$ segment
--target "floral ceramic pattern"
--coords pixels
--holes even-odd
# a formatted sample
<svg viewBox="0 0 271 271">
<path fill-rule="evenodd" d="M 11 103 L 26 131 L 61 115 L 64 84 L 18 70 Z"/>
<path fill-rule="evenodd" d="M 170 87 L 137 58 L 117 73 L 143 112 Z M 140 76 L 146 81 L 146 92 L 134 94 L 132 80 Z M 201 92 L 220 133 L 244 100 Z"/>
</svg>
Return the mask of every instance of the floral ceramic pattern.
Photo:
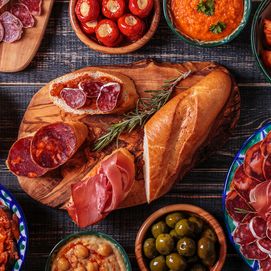
<svg viewBox="0 0 271 271">
<path fill-rule="evenodd" d="M 21 270 L 21 268 L 24 262 L 26 255 L 28 244 L 28 232 L 25 218 L 21 208 L 17 202 L 13 197 L 8 190 L 1 185 L 0 186 L 0 205 L 3 205 L 9 208 L 14 213 L 15 213 L 19 220 L 19 226 L 20 236 L 17 245 L 19 256 L 19 258 L 14 265 L 12 271 L 17 271 Z"/>
</svg>

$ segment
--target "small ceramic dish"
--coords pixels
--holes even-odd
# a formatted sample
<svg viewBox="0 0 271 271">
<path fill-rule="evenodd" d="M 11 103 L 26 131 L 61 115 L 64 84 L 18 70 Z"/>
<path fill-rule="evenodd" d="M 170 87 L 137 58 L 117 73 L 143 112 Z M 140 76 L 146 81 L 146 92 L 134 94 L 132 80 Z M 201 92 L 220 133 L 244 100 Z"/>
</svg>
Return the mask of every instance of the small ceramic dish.
<svg viewBox="0 0 271 271">
<path fill-rule="evenodd" d="M 263 221 L 259 216 L 250 203 L 250 191 L 258 185 L 265 181 L 249 177 L 246 173 L 242 174 L 244 167 L 246 154 L 250 148 L 264 139 L 271 130 L 271 122 L 256 131 L 247 139 L 238 152 L 235 157 L 228 172 L 225 183 L 223 194 L 223 205 L 225 221 L 227 228 L 228 236 L 231 242 L 244 261 L 253 271 L 264 270 L 270 270 L 270 268 L 264 269 L 262 265 L 268 264 L 269 268 L 271 265 L 271 259 L 269 254 L 266 254 L 262 262 L 253 258 L 253 253 L 257 258 L 262 253 L 257 244 L 259 238 L 264 240 L 264 237 L 258 238 L 254 237 L 255 233 L 254 228 L 254 224 L 252 222 L 253 217 L 258 217 L 260 222 Z M 258 157 L 255 149 L 255 155 L 251 153 L 249 156 L 252 160 L 256 158 L 254 165 L 257 165 Z M 242 236 L 238 236 L 240 231 L 248 238 L 246 242 L 242 241 Z M 241 191 L 236 186 L 236 182 L 240 183 Z M 266 226 L 259 224 L 262 229 Z M 233 213 L 237 218 L 233 219 Z M 252 226 L 254 233 L 250 230 Z M 238 240 L 239 245 L 234 240 Z M 239 228 L 241 224 L 243 228 Z M 237 170 L 239 174 L 236 174 Z"/>
<path fill-rule="evenodd" d="M 256 60 L 258 66 L 265 76 L 270 83 L 271 81 L 271 73 L 270 69 L 266 68 L 261 59 L 260 54 L 261 50 L 264 48 L 265 44 L 264 45 L 263 26 L 263 20 L 266 18 L 271 18 L 271 0 L 265 0 L 263 1 L 262 1 L 257 10 L 254 16 L 251 29 L 251 44 L 253 55 L 255 56 Z"/>
<path fill-rule="evenodd" d="M 175 34 L 183 41 L 191 45 L 193 45 L 201 47 L 213 47 L 223 45 L 230 42 L 231 41 L 237 37 L 242 31 L 248 22 L 251 11 L 251 0 L 244 0 L 244 12 L 243 17 L 238 27 L 228 36 L 220 40 L 212 41 L 202 41 L 194 39 L 180 32 L 175 26 L 173 22 L 171 13 L 170 12 L 170 1 L 172 0 L 163 0 L 163 9 L 164 15 L 168 25 L 174 34 Z"/>
<path fill-rule="evenodd" d="M 58 252 L 64 245 L 70 241 L 71 241 L 76 238 L 84 236 L 96 236 L 96 237 L 104 239 L 108 241 L 115 246 L 115 248 L 119 251 L 124 263 L 125 269 L 127 271 L 132 271 L 132 268 L 128 256 L 123 248 L 118 242 L 108 235 L 100 232 L 92 231 L 84 231 L 86 232 L 82 232 L 73 234 L 67 236 L 55 245 L 55 246 L 50 253 L 47 260 L 46 264 L 45 271 L 51 271 L 52 262 L 53 262 L 55 256 Z"/>
<path fill-rule="evenodd" d="M 111 54 L 124 54 L 132 52 L 137 50 L 145 45 L 152 38 L 158 27 L 161 15 L 160 0 L 154 0 L 154 5 L 152 13 L 152 17 L 149 24 L 147 32 L 138 40 L 130 44 L 125 45 L 118 47 L 107 47 L 100 44 L 95 40 L 86 35 L 82 30 L 80 26 L 77 18 L 75 12 L 75 7 L 77 0 L 70 0 L 69 7 L 69 14 L 71 25 L 77 36 L 82 42 L 90 48 L 97 51 L 104 53 Z"/>
<path fill-rule="evenodd" d="M 13 271 L 17 271 L 21 270 L 22 267 L 26 258 L 26 256 L 28 248 L 28 239 L 29 241 L 28 230 L 26 220 L 23 212 L 20 206 L 13 196 L 4 186 L 0 185 L 0 205 L 7 207 L 11 212 L 17 216 L 19 223 L 19 231 L 20 235 L 18 240 L 17 241 L 17 248 L 19 256 L 19 259 L 15 262 L 14 267 L 10 270 Z"/>
<path fill-rule="evenodd" d="M 135 245 L 135 251 L 137 262 L 141 271 L 148 271 L 150 270 L 145 261 L 145 257 L 143 255 L 142 247 L 147 234 L 150 230 L 150 227 L 160 218 L 170 213 L 178 211 L 196 215 L 200 217 L 208 224 L 212 227 L 216 234 L 218 238 L 219 247 L 219 251 L 218 260 L 211 270 L 214 271 L 221 271 L 225 261 L 227 250 L 226 239 L 223 230 L 215 218 L 210 214 L 201 208 L 193 205 L 185 204 L 177 204 L 175 205 L 170 205 L 162 208 L 158 210 L 148 217 L 140 228 L 136 238 Z"/>
</svg>

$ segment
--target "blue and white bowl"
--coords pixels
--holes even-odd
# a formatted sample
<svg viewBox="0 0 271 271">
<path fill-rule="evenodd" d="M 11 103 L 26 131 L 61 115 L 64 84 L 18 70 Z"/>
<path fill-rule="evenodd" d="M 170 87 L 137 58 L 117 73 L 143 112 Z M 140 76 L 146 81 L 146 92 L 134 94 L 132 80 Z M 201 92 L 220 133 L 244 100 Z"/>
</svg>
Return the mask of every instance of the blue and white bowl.
<svg viewBox="0 0 271 271">
<path fill-rule="evenodd" d="M 6 206 L 9 210 L 17 216 L 19 220 L 19 232 L 20 234 L 19 239 L 17 242 L 17 246 L 19 257 L 19 258 L 15 263 L 13 269 L 12 267 L 12 271 L 17 271 L 21 270 L 22 267 L 26 257 L 26 255 L 28 248 L 28 243 L 29 239 L 28 234 L 28 230 L 26 220 L 22 210 L 20 206 L 13 196 L 5 187 L 0 184 L 0 205 Z"/>
</svg>

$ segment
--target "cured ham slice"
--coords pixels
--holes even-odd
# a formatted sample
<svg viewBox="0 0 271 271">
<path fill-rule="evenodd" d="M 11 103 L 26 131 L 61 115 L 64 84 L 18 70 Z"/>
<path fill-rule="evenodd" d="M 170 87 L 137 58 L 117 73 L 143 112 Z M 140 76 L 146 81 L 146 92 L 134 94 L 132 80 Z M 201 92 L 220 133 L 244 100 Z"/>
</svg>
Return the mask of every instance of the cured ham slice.
<svg viewBox="0 0 271 271">
<path fill-rule="evenodd" d="M 250 191 L 250 205 L 255 209 L 256 213 L 262 217 L 264 219 L 266 219 L 269 212 L 270 212 L 271 200 L 271 183 L 270 181 L 266 181 L 259 184 L 254 188 Z"/>
<path fill-rule="evenodd" d="M 266 233 L 267 227 L 266 222 L 263 218 L 259 216 L 256 216 L 250 220 L 249 225 L 250 230 L 253 236 L 257 239 L 261 239 L 265 237 L 266 237 Z"/>
<path fill-rule="evenodd" d="M 10 10 L 11 13 L 19 19 L 22 23 L 24 28 L 29 28 L 34 26 L 35 22 L 34 18 L 30 12 L 27 6 L 21 3 L 17 3 L 13 4 Z"/>
<path fill-rule="evenodd" d="M 263 169 L 264 157 L 261 151 L 260 145 L 261 147 L 261 142 L 258 142 L 258 143 L 249 148 L 246 153 L 244 163 L 244 170 L 247 175 L 258 180 L 263 181 L 265 180 L 263 173 Z"/>
<path fill-rule="evenodd" d="M 37 15 L 41 15 L 41 10 L 42 0 L 20 0 L 21 3 L 25 4 L 28 8 L 31 14 L 36 16 Z"/>
<path fill-rule="evenodd" d="M 135 173 L 134 158 L 126 149 L 118 149 L 117 151 L 102 161 L 98 168 L 94 169 L 95 173 L 92 172 L 81 181 L 71 187 L 72 193 L 71 199 L 67 207 L 67 211 L 75 223 L 80 227 L 84 227 L 95 224 L 104 218 L 112 211 L 118 208 L 121 203 L 125 198 L 133 185 Z"/>
<path fill-rule="evenodd" d="M 258 242 L 253 242 L 253 243 L 242 245 L 240 250 L 243 255 L 248 259 L 255 260 L 264 260 L 268 258 L 268 254 L 261 251 L 258 246 L 257 243 Z"/>
<path fill-rule="evenodd" d="M 271 181 L 271 154 L 269 154 L 266 158 L 264 162 L 263 169 L 264 175 L 266 179 L 267 180 Z"/>
<path fill-rule="evenodd" d="M 261 251 L 267 254 L 270 254 L 271 252 L 271 240 L 268 238 L 264 238 L 256 241 L 257 245 Z"/>
<path fill-rule="evenodd" d="M 232 218 L 234 220 L 237 222 L 242 222 L 246 215 L 252 212 L 254 212 L 253 211 L 249 205 L 247 204 L 246 200 L 239 195 L 234 189 L 227 194 L 226 203 L 226 208 L 228 212 L 228 213 Z"/>
<path fill-rule="evenodd" d="M 241 165 L 237 170 L 234 176 L 232 183 L 234 187 L 234 188 L 242 197 L 248 201 L 249 201 L 249 194 L 252 188 L 253 189 L 258 183 L 259 185 L 259 181 L 255 179 L 250 177 L 245 174 L 243 165 Z"/>
<path fill-rule="evenodd" d="M 253 235 L 250 229 L 249 224 L 250 223 L 243 223 L 245 224 L 240 224 L 235 230 L 233 234 L 234 241 L 238 244 L 244 245 L 247 244 L 251 243 L 256 241 L 256 239 Z"/>
</svg>

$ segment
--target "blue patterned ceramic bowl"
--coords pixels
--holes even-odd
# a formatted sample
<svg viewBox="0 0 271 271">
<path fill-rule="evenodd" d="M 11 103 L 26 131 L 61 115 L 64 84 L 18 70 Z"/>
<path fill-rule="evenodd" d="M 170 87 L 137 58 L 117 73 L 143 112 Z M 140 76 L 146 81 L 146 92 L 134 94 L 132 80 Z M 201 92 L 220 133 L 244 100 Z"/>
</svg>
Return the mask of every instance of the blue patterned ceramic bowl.
<svg viewBox="0 0 271 271">
<path fill-rule="evenodd" d="M 17 242 L 17 246 L 19 257 L 19 258 L 15 263 L 13 269 L 12 267 L 12 271 L 17 271 L 21 270 L 22 267 L 25 260 L 28 247 L 28 230 L 26 220 L 24 216 L 23 212 L 19 204 L 8 190 L 0 184 L 0 205 L 6 206 L 8 208 L 14 213 L 15 213 L 19 220 L 19 228 L 20 236 L 18 241 Z"/>
<path fill-rule="evenodd" d="M 241 164 L 243 164 L 245 155 L 248 149 L 252 146 L 264 139 L 271 130 L 271 123 L 268 124 L 257 130 L 253 134 L 253 135 L 248 138 L 243 145 L 236 155 L 232 164 L 228 172 L 225 183 L 223 194 L 223 208 L 225 221 L 227 228 L 229 238 L 236 250 L 249 267 L 254 271 L 260 270 L 259 263 L 257 260 L 250 260 L 244 257 L 240 251 L 240 246 L 234 241 L 233 237 L 233 233 L 236 228 L 237 224 L 229 215 L 226 209 L 226 198 L 227 194 L 231 191 L 231 184 L 236 171 Z"/>
</svg>

